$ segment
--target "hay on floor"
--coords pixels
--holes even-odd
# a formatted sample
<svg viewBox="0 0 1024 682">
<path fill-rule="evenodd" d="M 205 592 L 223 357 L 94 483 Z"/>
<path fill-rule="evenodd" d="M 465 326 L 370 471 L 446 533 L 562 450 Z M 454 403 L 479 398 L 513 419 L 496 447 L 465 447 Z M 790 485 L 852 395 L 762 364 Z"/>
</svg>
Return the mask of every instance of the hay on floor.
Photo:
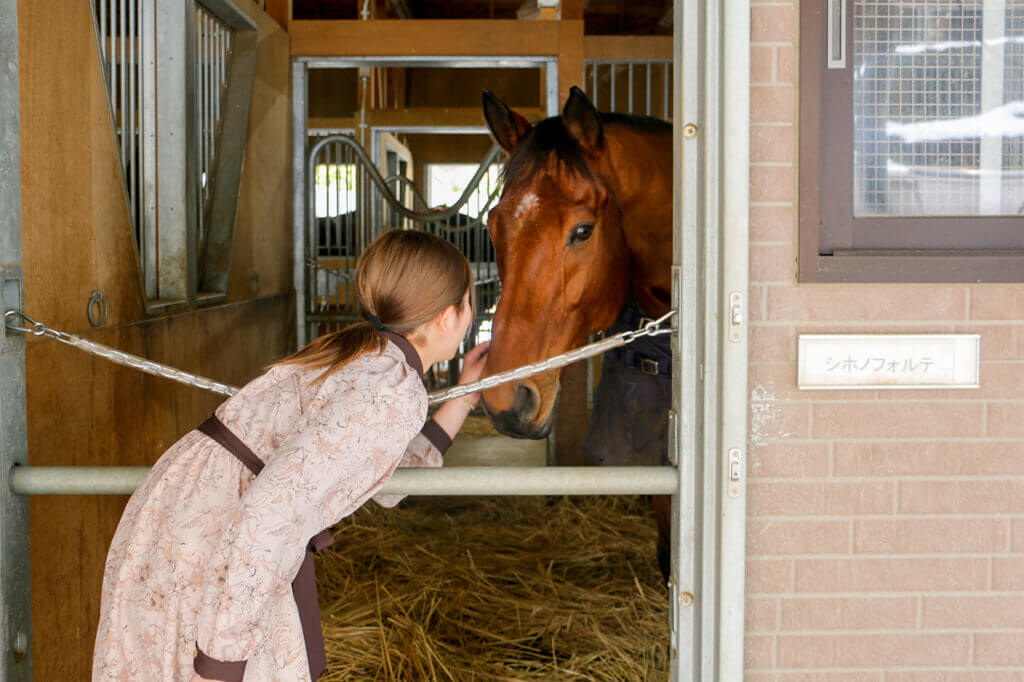
<svg viewBox="0 0 1024 682">
<path fill-rule="evenodd" d="M 324 682 L 358 681 L 471 680 L 561 680 L 640 681 L 665 679 L 668 667 L 668 635 L 667 593 L 655 561 L 655 528 L 649 501 L 640 497 L 410 498 L 390 511 L 370 503 L 335 528 L 336 543 L 318 559 L 318 579 L 328 662 Z"/>
</svg>

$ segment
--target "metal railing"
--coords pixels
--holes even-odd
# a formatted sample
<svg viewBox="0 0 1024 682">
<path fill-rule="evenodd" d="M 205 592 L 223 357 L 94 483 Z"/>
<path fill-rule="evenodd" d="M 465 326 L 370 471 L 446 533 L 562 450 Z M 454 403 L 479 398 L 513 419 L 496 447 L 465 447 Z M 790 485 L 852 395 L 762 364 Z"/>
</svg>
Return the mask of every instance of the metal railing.
<svg viewBox="0 0 1024 682">
<path fill-rule="evenodd" d="M 218 136 L 217 132 L 221 118 L 221 109 L 232 46 L 233 29 L 201 5 L 197 4 L 195 13 L 196 31 L 196 41 L 193 66 L 196 79 L 195 113 L 197 134 L 196 139 L 198 168 L 195 180 L 197 187 L 196 195 L 197 207 L 197 239 L 200 253 L 204 242 L 210 199 L 212 195 Z"/>
<path fill-rule="evenodd" d="M 107 91 L 118 156 L 123 173 L 129 212 L 137 245 L 144 263 L 147 244 L 146 225 L 155 221 L 155 216 L 147 218 L 144 208 L 156 202 L 146 195 L 154 191 L 145 181 L 146 168 L 155 167 L 155 149 L 144 142 L 156 132 L 154 52 L 155 48 L 155 0 L 93 0 L 92 5 L 102 69 Z M 155 241 L 150 248 L 155 254 Z"/>
<path fill-rule="evenodd" d="M 488 330 L 500 290 L 494 247 L 486 227 L 486 214 L 500 196 L 500 179 L 490 170 L 498 164 L 500 150 L 495 146 L 488 152 L 458 199 L 452 206 L 433 211 L 413 183 L 403 176 L 383 178 L 362 146 L 351 135 L 332 135 L 320 139 L 313 144 L 307 156 L 306 257 L 306 338 L 311 339 L 360 319 L 354 288 L 350 286 L 358 258 L 373 239 L 389 229 L 423 229 L 450 241 L 461 250 L 473 266 L 478 312 L 465 345 L 469 349 Z M 432 389 L 457 383 L 462 352 L 453 361 L 437 365 L 429 379 Z"/>
<path fill-rule="evenodd" d="M 599 111 L 656 117 L 671 120 L 672 82 L 673 65 L 671 60 L 603 60 L 589 59 L 584 62 L 583 89 Z"/>
</svg>

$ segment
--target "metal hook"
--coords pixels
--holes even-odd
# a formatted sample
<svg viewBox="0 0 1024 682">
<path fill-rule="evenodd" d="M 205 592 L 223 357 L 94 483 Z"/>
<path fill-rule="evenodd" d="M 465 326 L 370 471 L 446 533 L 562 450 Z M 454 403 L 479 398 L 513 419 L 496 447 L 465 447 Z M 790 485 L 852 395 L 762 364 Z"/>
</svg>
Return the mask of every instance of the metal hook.
<svg viewBox="0 0 1024 682">
<path fill-rule="evenodd" d="M 5 326 L 7 329 L 25 334 L 33 334 L 38 336 L 44 334 L 45 326 L 36 321 L 20 310 L 14 309 L 4 312 Z M 25 321 L 32 325 L 32 329 L 11 322 L 12 316 L 19 316 Z"/>
</svg>

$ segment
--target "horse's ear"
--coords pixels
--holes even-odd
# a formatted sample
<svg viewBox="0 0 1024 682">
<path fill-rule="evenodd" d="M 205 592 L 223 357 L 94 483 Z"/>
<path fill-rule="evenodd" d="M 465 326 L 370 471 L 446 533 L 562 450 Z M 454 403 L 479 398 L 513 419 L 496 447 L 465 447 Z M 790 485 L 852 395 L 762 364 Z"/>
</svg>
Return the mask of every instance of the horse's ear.
<svg viewBox="0 0 1024 682">
<path fill-rule="evenodd" d="M 595 107 L 579 87 L 573 86 L 570 91 L 570 95 L 563 109 L 562 116 L 563 124 L 569 132 L 583 148 L 589 151 L 597 151 L 603 144 L 603 127 L 600 116 Z"/>
<path fill-rule="evenodd" d="M 483 92 L 483 103 L 484 115 L 490 130 L 497 143 L 507 152 L 512 154 L 530 131 L 532 127 L 525 117 L 511 110 L 508 106 L 486 89 Z"/>
</svg>

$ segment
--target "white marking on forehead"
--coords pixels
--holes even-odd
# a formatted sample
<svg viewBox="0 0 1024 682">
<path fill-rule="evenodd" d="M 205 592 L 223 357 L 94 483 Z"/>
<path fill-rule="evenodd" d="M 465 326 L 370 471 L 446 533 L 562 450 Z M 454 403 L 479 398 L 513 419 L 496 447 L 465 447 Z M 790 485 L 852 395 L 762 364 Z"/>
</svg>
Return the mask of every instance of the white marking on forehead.
<svg viewBox="0 0 1024 682">
<path fill-rule="evenodd" d="M 529 192 L 522 197 L 514 213 L 516 219 L 523 219 L 526 215 L 535 211 L 539 205 L 539 198 L 535 193 Z"/>
</svg>

